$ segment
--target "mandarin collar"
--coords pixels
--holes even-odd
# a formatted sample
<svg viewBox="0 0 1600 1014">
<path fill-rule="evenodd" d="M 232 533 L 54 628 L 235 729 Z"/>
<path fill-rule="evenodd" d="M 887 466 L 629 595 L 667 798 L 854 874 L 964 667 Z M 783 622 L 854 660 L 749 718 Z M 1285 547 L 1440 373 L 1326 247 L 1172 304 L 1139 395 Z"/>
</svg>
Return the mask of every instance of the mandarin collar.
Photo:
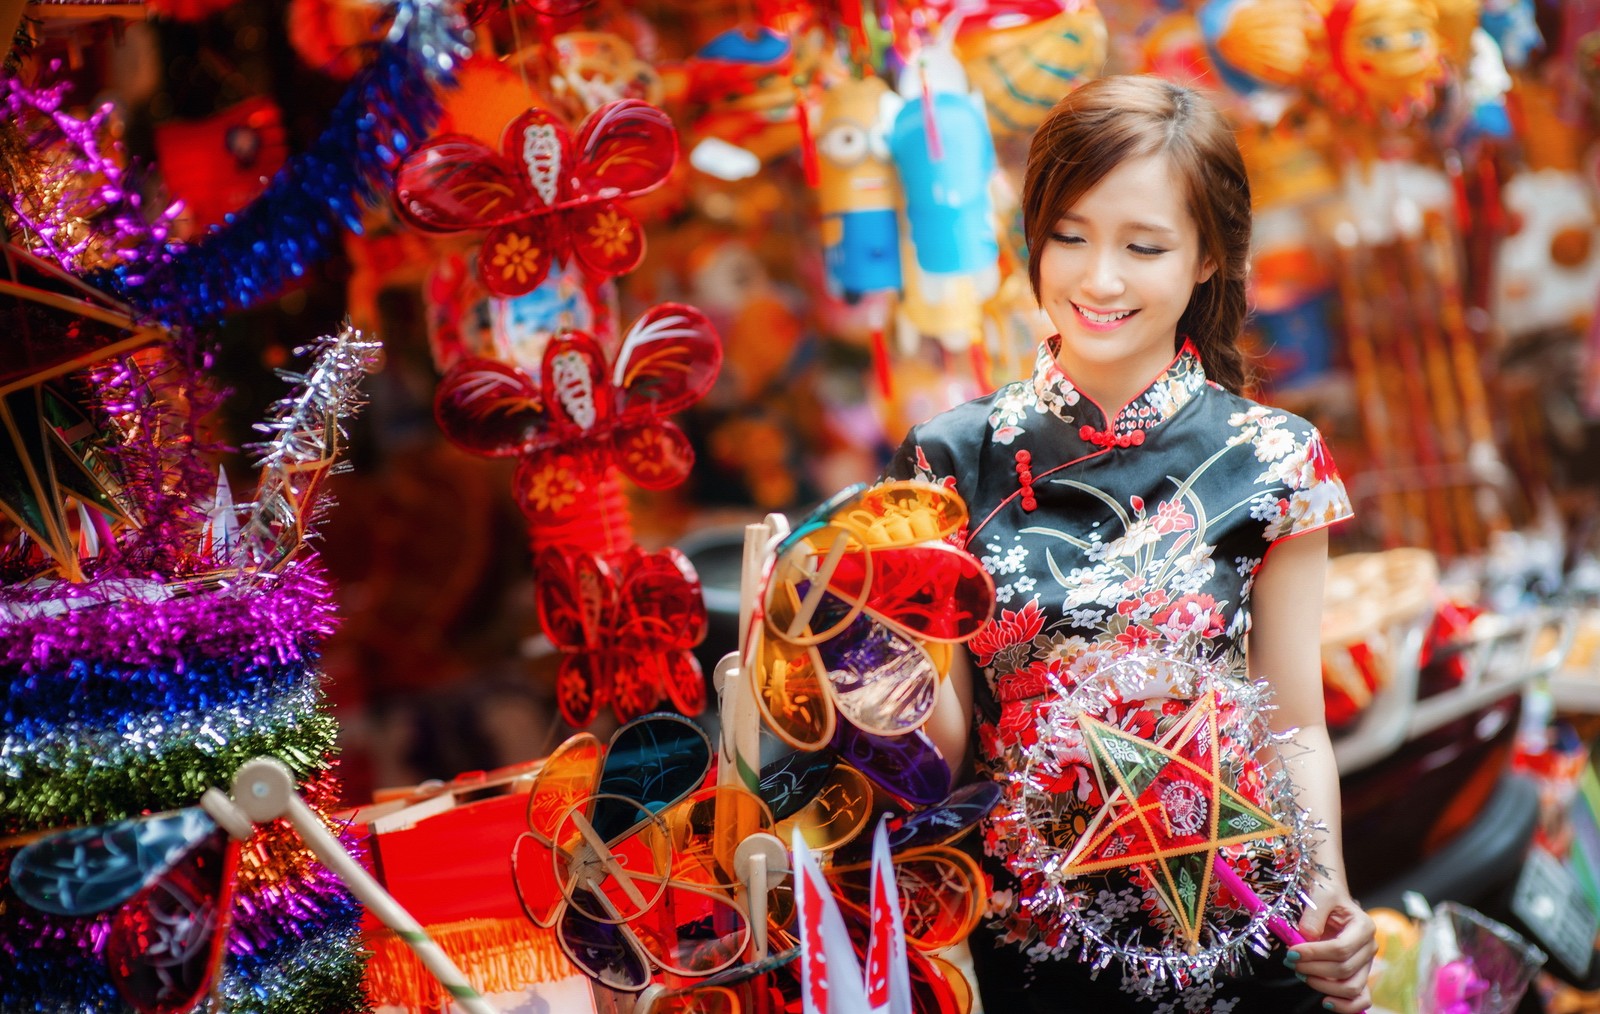
<svg viewBox="0 0 1600 1014">
<path fill-rule="evenodd" d="M 1207 380 L 1198 352 L 1188 338 L 1167 366 L 1135 397 L 1116 411 L 1109 423 L 1106 410 L 1076 387 L 1056 361 L 1060 338 L 1058 334 L 1041 342 L 1036 358 L 1033 385 L 1039 406 L 1077 429 L 1084 440 L 1099 447 L 1142 445 L 1146 432 L 1175 415 L 1203 388 Z"/>
</svg>

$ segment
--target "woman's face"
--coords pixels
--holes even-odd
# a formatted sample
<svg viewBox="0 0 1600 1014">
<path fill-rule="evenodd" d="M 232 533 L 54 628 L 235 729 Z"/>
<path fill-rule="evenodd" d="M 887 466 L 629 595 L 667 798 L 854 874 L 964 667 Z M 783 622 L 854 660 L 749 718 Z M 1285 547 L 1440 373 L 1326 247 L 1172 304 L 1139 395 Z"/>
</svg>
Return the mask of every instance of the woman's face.
<svg viewBox="0 0 1600 1014">
<path fill-rule="evenodd" d="M 1153 378 L 1172 360 L 1177 324 L 1196 284 L 1209 278 L 1214 268 L 1202 254 L 1197 227 L 1187 209 L 1182 184 L 1163 153 L 1123 162 L 1080 198 L 1056 224 L 1040 258 L 1039 300 L 1062 339 L 1058 360 L 1071 378 L 1091 384 L 1094 371 L 1132 372 Z"/>
</svg>

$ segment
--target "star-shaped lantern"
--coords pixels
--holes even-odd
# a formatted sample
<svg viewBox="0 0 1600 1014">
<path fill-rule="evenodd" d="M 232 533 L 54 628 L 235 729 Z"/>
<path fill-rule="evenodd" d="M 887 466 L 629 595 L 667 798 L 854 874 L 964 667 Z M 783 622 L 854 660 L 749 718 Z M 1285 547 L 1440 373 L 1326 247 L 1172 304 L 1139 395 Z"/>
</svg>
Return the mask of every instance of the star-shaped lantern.
<svg viewBox="0 0 1600 1014">
<path fill-rule="evenodd" d="M 76 503 L 84 521 L 79 531 L 93 527 L 90 510 L 126 525 L 134 519 L 116 495 L 120 488 L 87 409 L 77 401 L 67 376 L 164 340 L 164 330 L 138 325 L 130 311 L 52 265 L 14 246 L 5 246 L 5 276 L 0 278 L 0 315 L 8 336 L 0 355 L 0 511 L 40 547 L 63 578 L 81 580 L 78 541 L 68 517 Z"/>
<path fill-rule="evenodd" d="M 1085 714 L 1078 720 L 1104 804 L 1059 869 L 1060 876 L 1069 877 L 1137 864 L 1148 866 L 1155 889 L 1179 923 L 1192 948 L 1198 947 L 1218 848 L 1287 834 L 1290 829 L 1226 784 L 1219 762 L 1218 696 L 1213 689 L 1193 702 L 1177 724 L 1154 743 Z"/>
</svg>

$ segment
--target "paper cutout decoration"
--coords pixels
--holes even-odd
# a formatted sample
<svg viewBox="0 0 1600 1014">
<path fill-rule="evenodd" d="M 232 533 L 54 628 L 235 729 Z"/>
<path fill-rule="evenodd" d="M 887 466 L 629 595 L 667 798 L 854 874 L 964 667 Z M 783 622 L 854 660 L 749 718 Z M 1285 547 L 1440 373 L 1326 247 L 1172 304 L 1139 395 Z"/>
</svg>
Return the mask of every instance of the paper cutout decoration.
<svg viewBox="0 0 1600 1014">
<path fill-rule="evenodd" d="M 489 293 L 506 299 L 526 294 L 543 281 L 554 263 L 574 260 L 594 282 L 633 270 L 644 256 L 644 235 L 640 224 L 622 201 L 654 189 L 666 179 L 677 156 L 677 136 L 666 113 L 641 101 L 626 99 L 604 105 L 585 119 L 575 142 L 564 123 L 548 110 L 532 108 L 506 126 L 499 153 L 470 135 L 447 134 L 433 138 L 406 157 L 397 171 L 394 187 L 396 209 L 403 220 L 422 231 L 440 233 L 488 229 L 478 256 L 479 275 Z"/>
<path fill-rule="evenodd" d="M 698 715 L 706 708 L 705 685 L 701 667 L 691 651 L 705 636 L 709 622 L 698 576 L 688 558 L 672 546 L 651 554 L 633 546 L 609 563 L 575 547 L 557 545 L 541 550 L 534 560 L 535 599 L 542 629 L 563 654 L 556 682 L 558 707 L 565 722 L 576 728 L 586 727 L 608 703 L 620 721 L 630 721 L 654 709 L 664 697 L 684 715 Z"/>
<path fill-rule="evenodd" d="M 645 313 L 627 332 L 614 363 L 608 362 L 597 341 L 580 331 L 552 337 L 545 350 L 537 384 L 526 373 L 502 362 L 474 357 L 461 359 L 443 378 L 435 395 L 435 416 L 448 439 L 470 452 L 494 456 L 522 456 L 514 481 L 522 509 L 532 523 L 544 525 L 570 520 L 589 508 L 585 497 L 613 466 L 641 487 L 662 490 L 686 479 L 694 458 L 687 436 L 666 417 L 695 403 L 713 386 L 722 359 L 721 343 L 706 316 L 694 307 L 664 302 Z"/>
<path fill-rule="evenodd" d="M 708 976 L 737 962 L 748 941 L 751 930 L 724 874 L 714 866 L 708 828 L 678 809 L 680 804 L 713 811 L 704 798 L 691 796 L 711 771 L 711 746 L 704 733 L 683 717 L 657 713 L 630 722 L 617 731 L 604 751 L 589 733 L 572 737 L 552 754 L 534 781 L 528 804 L 528 830 L 517 839 L 511 857 L 516 892 L 528 918 L 540 927 L 554 927 L 562 950 L 584 972 L 609 988 L 637 992 L 649 984 L 654 967 L 685 976 Z M 763 810 L 765 805 L 751 798 L 747 804 Z"/>
<path fill-rule="evenodd" d="M 141 1014 L 180 1014 L 195 1009 L 206 997 L 223 957 L 239 846 L 198 807 L 56 833 L 22 848 L 11 860 L 10 886 L 24 905 L 55 915 L 78 917 L 113 911 L 105 955 L 111 980 L 125 1001 Z"/>
</svg>

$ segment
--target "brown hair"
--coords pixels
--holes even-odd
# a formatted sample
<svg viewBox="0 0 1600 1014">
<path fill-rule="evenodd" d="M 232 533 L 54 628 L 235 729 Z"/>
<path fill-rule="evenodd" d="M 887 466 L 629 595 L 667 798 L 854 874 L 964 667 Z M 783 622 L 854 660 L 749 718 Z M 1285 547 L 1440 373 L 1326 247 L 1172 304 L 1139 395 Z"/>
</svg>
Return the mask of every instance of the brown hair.
<svg viewBox="0 0 1600 1014">
<path fill-rule="evenodd" d="M 1186 183 L 1186 206 L 1197 227 L 1202 255 L 1217 267 L 1209 280 L 1197 285 L 1177 326 L 1177 345 L 1187 336 L 1199 350 L 1209 378 L 1236 394 L 1246 386 L 1248 368 L 1237 342 L 1247 312 L 1246 285 L 1251 229 L 1250 191 L 1244 164 L 1231 128 L 1211 102 L 1193 90 L 1153 76 L 1112 76 L 1089 82 L 1058 101 L 1034 135 L 1029 149 L 1022 195 L 1022 212 L 1029 253 L 1029 277 L 1036 299 L 1039 292 L 1041 255 L 1058 220 L 1089 190 L 1124 161 L 1165 153 L 1175 174 Z"/>
</svg>

